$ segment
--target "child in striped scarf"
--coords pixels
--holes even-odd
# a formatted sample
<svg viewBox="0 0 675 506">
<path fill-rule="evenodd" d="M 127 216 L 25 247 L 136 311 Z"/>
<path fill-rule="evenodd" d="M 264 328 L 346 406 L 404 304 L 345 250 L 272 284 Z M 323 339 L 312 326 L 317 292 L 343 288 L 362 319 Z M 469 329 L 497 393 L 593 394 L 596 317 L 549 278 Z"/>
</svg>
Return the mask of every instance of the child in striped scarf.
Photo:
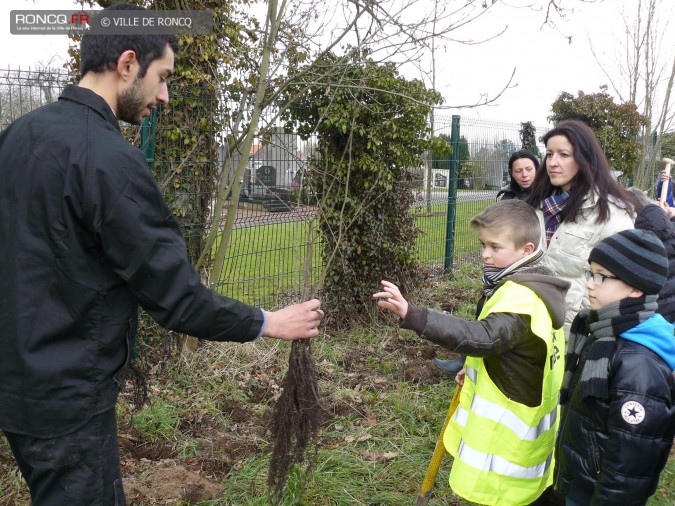
<svg viewBox="0 0 675 506">
<path fill-rule="evenodd" d="M 658 294 L 667 279 L 668 263 L 664 245 L 652 232 L 637 229 L 622 231 L 599 242 L 590 254 L 587 280 L 590 308 L 581 311 L 572 323 L 566 357 L 566 365 L 561 394 L 562 416 L 556 454 L 558 459 L 555 488 L 565 495 L 568 506 L 587 505 L 644 504 L 657 488 L 660 474 L 667 460 L 675 432 L 675 348 L 674 327 L 656 312 Z"/>
</svg>

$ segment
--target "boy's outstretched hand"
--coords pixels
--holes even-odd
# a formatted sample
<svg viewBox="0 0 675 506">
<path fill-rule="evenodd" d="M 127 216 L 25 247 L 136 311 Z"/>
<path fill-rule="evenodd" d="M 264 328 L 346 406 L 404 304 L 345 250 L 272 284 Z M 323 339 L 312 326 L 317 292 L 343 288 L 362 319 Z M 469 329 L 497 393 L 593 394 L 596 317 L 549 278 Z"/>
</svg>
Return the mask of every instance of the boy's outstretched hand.
<svg viewBox="0 0 675 506">
<path fill-rule="evenodd" d="M 398 287 L 394 284 L 388 281 L 382 280 L 381 283 L 383 291 L 373 294 L 373 297 L 379 299 L 377 303 L 379 307 L 386 309 L 402 318 L 406 316 L 408 309 L 408 302 L 403 297 Z"/>
</svg>

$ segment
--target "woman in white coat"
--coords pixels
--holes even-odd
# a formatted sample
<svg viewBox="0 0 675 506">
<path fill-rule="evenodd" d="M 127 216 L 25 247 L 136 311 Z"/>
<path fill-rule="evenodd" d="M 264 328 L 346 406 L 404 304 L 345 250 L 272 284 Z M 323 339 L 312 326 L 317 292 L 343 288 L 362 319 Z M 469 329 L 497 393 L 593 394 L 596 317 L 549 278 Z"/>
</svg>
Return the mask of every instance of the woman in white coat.
<svg viewBox="0 0 675 506">
<path fill-rule="evenodd" d="M 575 120 L 566 120 L 559 123 L 545 135 L 546 153 L 540 169 L 537 173 L 528 202 L 538 210 L 543 227 L 542 244 L 547 261 L 557 276 L 570 282 L 571 286 L 567 293 L 566 302 L 565 335 L 568 336 L 570 323 L 582 307 L 589 307 L 585 273 L 589 270 L 588 257 L 590 252 L 599 241 L 619 231 L 633 228 L 635 200 L 611 175 L 608 162 L 596 136 L 585 123 Z"/>
</svg>

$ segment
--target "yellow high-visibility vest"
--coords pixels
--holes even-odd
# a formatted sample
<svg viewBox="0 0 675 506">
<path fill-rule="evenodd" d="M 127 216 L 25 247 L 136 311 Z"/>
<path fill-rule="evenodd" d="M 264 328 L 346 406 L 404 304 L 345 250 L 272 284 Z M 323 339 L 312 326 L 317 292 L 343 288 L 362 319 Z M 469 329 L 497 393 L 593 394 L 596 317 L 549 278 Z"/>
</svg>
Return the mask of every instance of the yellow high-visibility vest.
<svg viewBox="0 0 675 506">
<path fill-rule="evenodd" d="M 565 340 L 563 329 L 553 329 L 549 313 L 544 303 L 531 289 L 508 280 L 485 304 L 479 318 L 484 319 L 491 313 L 515 313 L 530 316 L 532 332 L 546 343 L 547 355 L 543 377 L 542 402 L 538 407 L 529 407 L 509 399 L 498 389 L 488 375 L 482 358 L 467 357 L 465 382 L 461 392 L 459 405 L 444 434 L 445 449 L 455 458 L 450 475 L 450 486 L 456 494 L 470 501 L 487 505 L 525 505 L 534 501 L 553 480 L 554 458 L 553 454 L 559 419 L 558 398 L 564 372 Z"/>
</svg>

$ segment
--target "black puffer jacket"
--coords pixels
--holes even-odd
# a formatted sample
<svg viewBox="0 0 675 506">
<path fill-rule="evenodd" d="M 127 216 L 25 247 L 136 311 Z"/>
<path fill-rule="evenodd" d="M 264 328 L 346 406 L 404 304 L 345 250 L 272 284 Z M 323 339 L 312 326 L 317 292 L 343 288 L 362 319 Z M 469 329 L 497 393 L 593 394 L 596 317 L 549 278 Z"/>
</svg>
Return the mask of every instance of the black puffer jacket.
<svg viewBox="0 0 675 506">
<path fill-rule="evenodd" d="M 661 240 L 664 244 L 667 253 L 669 264 L 667 281 L 660 293 L 658 301 L 659 312 L 668 322 L 675 323 L 675 233 L 672 222 L 667 217 L 664 211 L 657 205 L 646 205 L 638 214 L 635 221 L 635 228 L 654 232 Z"/>
<path fill-rule="evenodd" d="M 496 201 L 514 199 L 521 200 L 525 201 L 530 194 L 530 188 L 525 189 L 521 189 L 515 181 L 516 180 L 512 180 L 510 184 L 501 188 L 496 197 Z"/>
<path fill-rule="evenodd" d="M 675 382 L 671 367 L 651 349 L 638 343 L 617 337 L 615 350 L 609 361 L 609 395 L 607 400 L 589 396 L 583 398 L 573 382 L 571 400 L 563 407 L 557 451 L 557 468 L 554 488 L 578 504 L 593 506 L 643 505 L 657 488 L 660 473 L 668 458 L 675 431 Z M 592 342 L 585 347 L 577 372 L 581 374 L 585 356 L 592 346 Z M 663 330 L 663 340 L 672 340 L 672 325 Z M 662 347 L 672 352 L 673 344 L 666 342 Z"/>
</svg>

